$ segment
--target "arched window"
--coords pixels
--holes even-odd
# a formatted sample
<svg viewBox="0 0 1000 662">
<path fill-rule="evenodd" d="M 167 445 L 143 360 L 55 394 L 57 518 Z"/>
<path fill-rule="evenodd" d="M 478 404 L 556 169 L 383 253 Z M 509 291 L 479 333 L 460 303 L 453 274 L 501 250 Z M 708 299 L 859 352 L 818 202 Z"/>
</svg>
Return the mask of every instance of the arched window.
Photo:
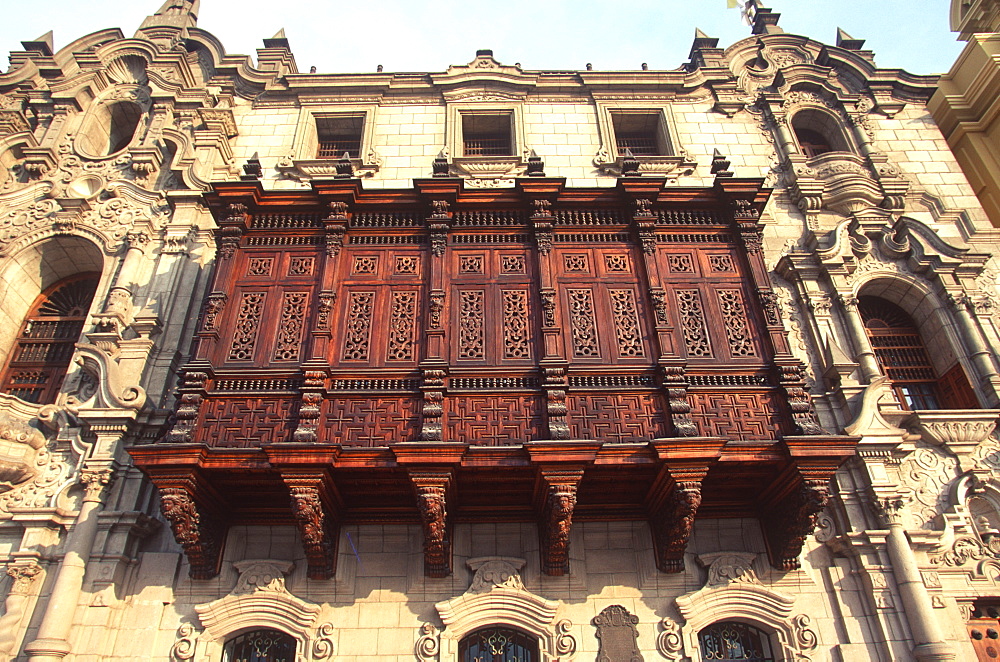
<svg viewBox="0 0 1000 662">
<path fill-rule="evenodd" d="M 124 149 L 132 142 L 143 119 L 144 113 L 142 106 L 130 101 L 117 101 L 99 106 L 86 120 L 76 139 L 76 145 L 86 156 L 99 157 L 109 156 Z"/>
<path fill-rule="evenodd" d="M 821 111 L 807 108 L 796 113 L 791 120 L 791 125 L 802 154 L 808 158 L 812 158 L 829 152 L 838 151 L 848 152 L 852 151 L 850 144 L 844 135 L 837 119 L 828 113 Z"/>
<path fill-rule="evenodd" d="M 859 298 L 859 310 L 870 342 L 881 370 L 890 379 L 899 398 L 906 408 L 914 410 L 929 410 L 947 408 L 978 408 L 978 403 L 959 363 L 939 379 L 927 351 L 919 331 L 911 317 L 898 306 L 877 297 L 864 296 Z"/>
<path fill-rule="evenodd" d="M 698 636 L 701 659 L 705 661 L 721 662 L 736 661 L 769 662 L 775 661 L 769 636 L 763 631 L 751 625 L 735 621 L 722 621 L 708 626 L 700 631 Z"/>
<path fill-rule="evenodd" d="M 238 635 L 226 642 L 223 655 L 223 662 L 295 662 L 296 640 L 290 635 L 275 629 L 258 629 Z"/>
<path fill-rule="evenodd" d="M 536 662 L 539 658 L 539 650 L 536 638 L 519 630 L 507 627 L 498 626 L 478 630 L 464 637 L 459 644 L 459 661 L 464 662 Z"/>
<path fill-rule="evenodd" d="M 36 299 L 22 325 L 0 383 L 0 391 L 34 403 L 52 403 L 58 393 L 74 350 L 74 345 L 79 339 L 98 284 L 99 274 L 83 274 L 61 280 L 50 287 Z"/>
</svg>

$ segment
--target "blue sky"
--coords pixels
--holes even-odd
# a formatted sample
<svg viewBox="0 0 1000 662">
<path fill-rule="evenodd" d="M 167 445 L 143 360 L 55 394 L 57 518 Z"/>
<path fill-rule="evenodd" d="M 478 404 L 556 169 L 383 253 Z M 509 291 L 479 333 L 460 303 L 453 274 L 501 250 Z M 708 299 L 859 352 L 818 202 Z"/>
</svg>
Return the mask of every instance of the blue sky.
<svg viewBox="0 0 1000 662">
<path fill-rule="evenodd" d="M 253 55 L 264 39 L 284 27 L 301 72 L 315 65 L 320 72 L 373 72 L 379 63 L 388 71 L 436 71 L 471 60 L 478 48 L 492 48 L 498 60 L 530 69 L 562 70 L 583 69 L 589 61 L 597 69 L 638 69 L 644 61 L 653 69 L 674 69 L 686 61 L 695 27 L 719 39 L 722 48 L 750 34 L 736 9 L 726 9 L 726 0 L 627 0 L 617 3 L 589 0 L 505 0 L 496 4 L 463 0 L 370 0 L 363 2 L 336 0 L 202 0 L 198 26 L 215 34 L 231 53 Z M 880 67 L 902 68 L 917 74 L 944 73 L 962 49 L 948 25 L 949 0 L 773 0 L 767 4 L 782 14 L 779 25 L 787 31 L 834 44 L 837 26 L 866 41 Z M 41 2 L 9 2 L 0 25 L 0 48 L 6 53 L 52 29 L 57 50 L 79 36 L 104 28 L 119 27 L 130 37 L 146 15 L 156 10 L 163 0 L 48 0 Z"/>
</svg>

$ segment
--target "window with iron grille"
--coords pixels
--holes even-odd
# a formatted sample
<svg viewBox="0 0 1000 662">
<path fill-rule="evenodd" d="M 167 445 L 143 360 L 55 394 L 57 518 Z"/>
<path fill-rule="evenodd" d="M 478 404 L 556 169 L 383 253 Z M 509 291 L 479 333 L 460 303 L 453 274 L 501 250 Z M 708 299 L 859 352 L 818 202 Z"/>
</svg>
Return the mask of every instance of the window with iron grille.
<svg viewBox="0 0 1000 662">
<path fill-rule="evenodd" d="M 508 113 L 462 113 L 462 124 L 463 156 L 513 156 L 512 128 L 512 115 Z"/>
<path fill-rule="evenodd" d="M 365 115 L 362 113 L 316 117 L 316 124 L 318 145 L 317 158 L 341 159 L 346 152 L 351 159 L 361 158 L 361 154 Z"/>
<path fill-rule="evenodd" d="M 272 629 L 258 629 L 238 635 L 226 642 L 222 662 L 295 662 L 296 641 L 292 636 L 280 631 Z"/>
<path fill-rule="evenodd" d="M 634 156 L 665 156 L 671 154 L 670 143 L 667 137 L 661 111 L 623 111 L 611 110 L 611 116 L 617 153 L 620 157 L 629 149 Z"/>
<path fill-rule="evenodd" d="M 770 639 L 765 632 L 749 624 L 732 621 L 723 621 L 711 625 L 700 631 L 698 636 L 701 659 L 705 661 L 720 662 L 740 661 L 747 662 L 774 662 L 775 658 L 772 649 Z"/>
<path fill-rule="evenodd" d="M 929 410 L 947 408 L 969 408 L 972 390 L 958 364 L 958 372 L 952 370 L 948 372 L 948 387 L 943 390 L 920 334 L 912 318 L 896 305 L 876 297 L 859 297 L 859 310 L 871 345 L 880 368 L 891 381 L 899 398 L 906 408 L 913 410 Z"/>
<path fill-rule="evenodd" d="M 58 282 L 39 295 L 24 321 L 0 383 L 0 391 L 34 403 L 51 403 L 55 401 L 87 317 L 98 283 L 99 274 L 85 274 L 71 277 Z"/>
<path fill-rule="evenodd" d="M 519 630 L 507 627 L 492 627 L 478 630 L 462 639 L 459 645 L 459 659 L 463 662 L 536 662 L 539 658 L 537 638 Z"/>
</svg>

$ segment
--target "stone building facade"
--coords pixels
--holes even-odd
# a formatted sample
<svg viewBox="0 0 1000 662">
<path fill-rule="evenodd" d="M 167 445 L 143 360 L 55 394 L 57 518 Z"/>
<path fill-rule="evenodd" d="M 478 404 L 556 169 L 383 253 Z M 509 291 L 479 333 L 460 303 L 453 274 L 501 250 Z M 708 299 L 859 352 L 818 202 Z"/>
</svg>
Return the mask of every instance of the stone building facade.
<svg viewBox="0 0 1000 662">
<path fill-rule="evenodd" d="M 440 73 L 301 74 L 283 34 L 265 40 L 255 60 L 232 54 L 197 22 L 199 0 L 169 0 L 128 39 L 116 28 L 87 35 L 54 53 L 50 37 L 24 44 L 0 79 L 0 553 L 3 564 L 0 659 L 25 661 L 404 660 L 988 660 L 1000 649 L 1000 509 L 998 237 L 927 107 L 938 78 L 879 68 L 862 41 L 841 32 L 834 46 L 780 31 L 777 14 L 757 5 L 751 36 L 724 49 L 697 31 L 687 64 L 671 71 L 533 71 L 499 62 L 487 50 Z"/>
<path fill-rule="evenodd" d="M 967 43 L 949 72 L 941 77 L 939 88 L 930 101 L 929 108 L 994 225 L 1000 225 L 1000 182 L 997 178 L 997 134 L 1000 129 L 996 119 L 995 102 L 1000 68 L 994 58 L 1000 47 L 1000 4 L 992 0 L 955 0 L 951 3 L 950 26 Z"/>
</svg>

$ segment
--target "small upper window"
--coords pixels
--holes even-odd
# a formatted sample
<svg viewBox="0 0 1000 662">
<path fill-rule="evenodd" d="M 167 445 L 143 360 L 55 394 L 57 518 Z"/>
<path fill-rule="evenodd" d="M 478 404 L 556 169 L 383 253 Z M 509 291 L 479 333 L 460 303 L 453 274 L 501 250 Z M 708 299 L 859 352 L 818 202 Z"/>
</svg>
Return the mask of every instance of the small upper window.
<svg viewBox="0 0 1000 662">
<path fill-rule="evenodd" d="M 117 101 L 99 106 L 88 118 L 76 139 L 76 146 L 88 156 L 102 157 L 114 154 L 128 147 L 137 133 L 144 116 L 144 111 L 139 105 L 130 101 Z"/>
<path fill-rule="evenodd" d="M 671 149 L 661 112 L 655 111 L 619 111 L 611 110 L 611 116 L 617 153 L 622 156 L 629 149 L 634 156 L 666 156 L 671 154 Z"/>
<path fill-rule="evenodd" d="M 810 129 L 802 128 L 796 130 L 796 137 L 803 153 L 806 157 L 810 158 L 833 151 L 833 150 L 826 138 L 818 132 Z"/>
<path fill-rule="evenodd" d="M 512 135 L 512 115 L 508 113 L 462 113 L 462 126 L 463 156 L 510 156 L 514 155 Z"/>
<path fill-rule="evenodd" d="M 770 639 L 765 632 L 748 624 L 732 621 L 724 621 L 710 625 L 699 632 L 699 646 L 702 661 L 727 662 L 733 661 L 774 662 L 775 658 L 772 649 Z"/>
<path fill-rule="evenodd" d="M 223 662 L 295 662 L 296 642 L 293 637 L 283 632 L 272 629 L 259 629 L 239 635 L 226 642 L 223 657 Z"/>
<path fill-rule="evenodd" d="M 316 124 L 318 145 L 317 158 L 341 158 L 346 152 L 352 160 L 360 158 L 365 118 L 364 113 L 356 114 L 324 116 L 316 117 Z"/>
</svg>

